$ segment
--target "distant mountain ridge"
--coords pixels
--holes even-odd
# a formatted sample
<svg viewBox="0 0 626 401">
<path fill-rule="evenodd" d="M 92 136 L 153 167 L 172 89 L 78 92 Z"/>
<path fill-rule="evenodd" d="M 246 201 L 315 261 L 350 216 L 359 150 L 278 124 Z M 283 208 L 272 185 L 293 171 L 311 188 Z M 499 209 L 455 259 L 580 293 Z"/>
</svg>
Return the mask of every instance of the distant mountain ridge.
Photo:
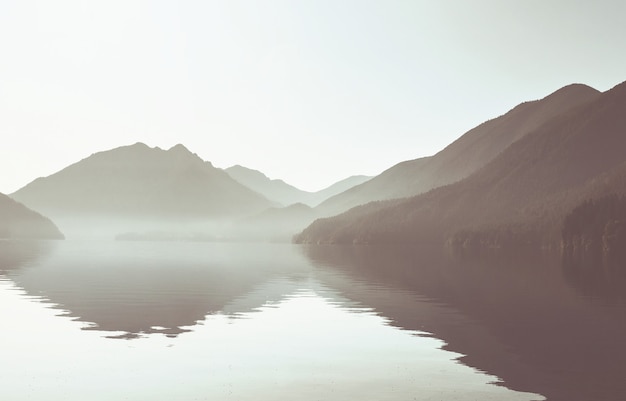
<svg viewBox="0 0 626 401">
<path fill-rule="evenodd" d="M 212 216 L 224 214 L 243 214 L 257 212 L 272 205 L 268 200 L 231 179 L 226 173 L 206 162 L 180 144 L 166 150 L 151 148 L 141 142 L 94 154 L 48 177 L 39 178 L 12 194 L 13 198 L 44 212 L 55 213 L 75 213 L 133 214 L 165 216 Z"/>
<path fill-rule="evenodd" d="M 515 141 L 482 168 L 458 182 L 436 188 L 424 194 L 404 199 L 373 203 L 353 209 L 336 217 L 317 220 L 296 238 L 296 242 L 351 243 L 364 243 L 434 241 L 439 243 L 453 239 L 459 247 L 471 247 L 477 242 L 482 246 L 501 247 L 505 241 L 534 241 L 539 245 L 557 245 L 562 218 L 577 204 L 596 195 L 599 187 L 604 192 L 621 192 L 625 181 L 623 165 L 626 161 L 626 82 L 549 118 L 545 122 Z M 569 86 L 555 93 L 561 97 L 573 88 L 578 90 L 583 88 Z M 608 177 L 616 184 L 608 185 Z"/>
<path fill-rule="evenodd" d="M 225 170 L 232 178 L 269 199 L 283 206 L 287 206 L 298 203 L 302 203 L 314 208 L 320 203 L 329 198 L 345 191 L 350 188 L 368 181 L 372 177 L 361 175 L 357 175 L 349 177 L 319 191 L 314 192 L 304 191 L 297 188 L 279 179 L 271 179 L 261 172 L 239 165 L 229 167 Z"/>
<path fill-rule="evenodd" d="M 410 197 L 440 186 L 450 184 L 465 178 L 492 160 L 511 144 L 562 113 L 597 98 L 600 92 L 588 86 L 580 84 L 572 84 L 558 90 L 540 100 L 522 103 L 503 115 L 483 123 L 467 132 L 436 155 L 403 162 L 392 167 L 365 183 L 354 187 L 343 193 L 331 198 L 319 205 L 318 209 L 322 215 L 331 215 L 345 211 L 352 207 L 372 201 Z"/>
<path fill-rule="evenodd" d="M 623 162 L 624 138 L 615 132 L 625 128 L 620 116 L 624 109 L 621 85 L 603 93 L 582 84 L 573 84 L 560 89 L 540 100 L 522 103 L 503 115 L 488 121 L 467 132 L 436 155 L 399 163 L 376 177 L 354 176 L 315 193 L 303 191 L 280 180 L 271 180 L 261 172 L 237 165 L 222 171 L 179 144 L 166 151 L 139 143 L 96 153 L 50 176 L 37 179 L 10 196 L 27 206 L 50 216 L 65 232 L 66 223 L 98 232 L 111 224 L 116 232 L 130 238 L 142 238 L 141 231 L 163 238 L 235 238 L 243 232 L 267 238 L 287 237 L 320 216 L 331 216 L 357 205 L 361 206 L 330 219 L 318 220 L 297 237 L 298 242 L 391 242 L 417 238 L 423 233 L 459 240 L 460 232 L 469 233 L 507 224 L 539 224 L 536 215 L 543 215 L 546 222 L 564 214 L 553 205 L 557 201 L 569 205 L 579 202 L 587 182 L 616 170 L 611 177 L 615 182 L 620 180 L 618 165 Z M 177 230 L 187 231 L 184 235 L 175 234 Z"/>
<path fill-rule="evenodd" d="M 25 239 L 64 239 L 63 235 L 51 220 L 32 210 L 3 194 L 0 194 L 0 238 Z"/>
<path fill-rule="evenodd" d="M 96 153 L 50 176 L 37 179 L 11 195 L 15 199 L 52 217 L 57 221 L 79 226 L 89 224 L 94 225 L 93 230 L 99 230 L 95 223 L 88 223 L 82 219 L 94 217 L 111 221 L 117 220 L 116 227 L 123 227 L 123 220 L 142 220 L 148 222 L 194 222 L 206 220 L 230 218 L 255 214 L 273 205 L 261 195 L 238 183 L 222 170 L 214 167 L 180 144 L 168 150 L 149 147 L 141 142 L 136 144 Z"/>
<path fill-rule="evenodd" d="M 315 204 L 354 185 L 362 183 L 370 177 L 354 176 L 314 193 L 302 191 L 280 180 L 271 180 L 260 172 L 236 165 L 226 171 L 217 168 L 179 144 L 167 150 L 139 143 L 95 153 L 47 177 L 40 177 L 11 195 L 15 199 L 50 216 L 72 235 L 126 238 L 154 238 L 185 239 L 189 238 L 236 239 L 245 233 L 254 232 L 254 238 L 275 238 L 279 235 L 272 230 L 280 231 L 282 238 L 287 239 L 316 218 L 315 212 L 296 207 L 281 209 L 282 205 L 291 205 L 303 203 Z"/>
<path fill-rule="evenodd" d="M 279 179 L 271 179 L 261 172 L 239 165 L 235 165 L 225 169 L 225 170 L 234 180 L 264 196 L 268 199 L 284 206 L 300 202 L 305 195 L 303 191 Z"/>
<path fill-rule="evenodd" d="M 289 242 L 293 236 L 320 216 L 318 210 L 312 207 L 330 197 L 369 180 L 371 177 L 361 175 L 348 177 L 322 190 L 315 192 L 303 191 L 280 180 L 272 180 L 259 171 L 236 165 L 225 170 L 237 181 L 264 196 L 277 204 L 276 206 L 237 221 L 232 228 L 233 237 L 248 240 L 263 240 Z"/>
</svg>

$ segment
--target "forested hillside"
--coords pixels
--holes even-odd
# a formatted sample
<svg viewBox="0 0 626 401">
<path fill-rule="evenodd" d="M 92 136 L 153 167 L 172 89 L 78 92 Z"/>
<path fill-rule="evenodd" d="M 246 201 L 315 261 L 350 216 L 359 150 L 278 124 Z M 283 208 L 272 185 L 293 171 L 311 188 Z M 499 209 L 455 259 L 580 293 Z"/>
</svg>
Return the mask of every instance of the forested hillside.
<svg viewBox="0 0 626 401">
<path fill-rule="evenodd" d="M 345 243 L 434 242 L 439 244 L 447 243 L 456 249 L 471 252 L 494 248 L 527 246 L 532 247 L 556 247 L 560 242 L 560 228 L 564 218 L 575 207 L 587 199 L 612 193 L 622 193 L 625 178 L 626 144 L 626 84 L 621 84 L 590 102 L 574 108 L 548 121 L 510 146 L 492 161 L 472 175 L 456 183 L 431 190 L 427 193 L 403 200 L 373 203 L 350 211 L 334 218 L 317 220 L 294 239 L 298 242 Z"/>
<path fill-rule="evenodd" d="M 483 123 L 467 132 L 436 155 L 403 162 L 394 166 L 367 182 L 329 199 L 316 208 L 321 215 L 331 215 L 345 211 L 352 207 L 372 201 L 414 196 L 440 186 L 456 182 L 470 175 L 491 161 L 510 145 L 532 132 L 556 117 L 576 107 L 594 100 L 600 95 L 598 91 L 588 86 L 580 84 L 573 84 L 560 89 L 542 99 L 522 103 L 503 115 Z"/>
</svg>

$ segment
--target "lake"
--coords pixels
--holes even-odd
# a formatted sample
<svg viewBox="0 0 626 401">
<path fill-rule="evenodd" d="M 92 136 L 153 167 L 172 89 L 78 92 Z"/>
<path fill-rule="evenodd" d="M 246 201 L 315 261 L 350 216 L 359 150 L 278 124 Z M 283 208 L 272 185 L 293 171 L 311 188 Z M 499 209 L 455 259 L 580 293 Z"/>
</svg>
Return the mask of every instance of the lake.
<svg viewBox="0 0 626 401">
<path fill-rule="evenodd" d="M 183 242 L 68 241 L 0 241 L 0 390 L 4 400 L 350 400 L 626 400 L 626 345 L 626 294 L 622 273 L 593 269 L 569 268 L 547 257 L 523 261 L 455 261 L 427 252 L 389 248 Z"/>
</svg>

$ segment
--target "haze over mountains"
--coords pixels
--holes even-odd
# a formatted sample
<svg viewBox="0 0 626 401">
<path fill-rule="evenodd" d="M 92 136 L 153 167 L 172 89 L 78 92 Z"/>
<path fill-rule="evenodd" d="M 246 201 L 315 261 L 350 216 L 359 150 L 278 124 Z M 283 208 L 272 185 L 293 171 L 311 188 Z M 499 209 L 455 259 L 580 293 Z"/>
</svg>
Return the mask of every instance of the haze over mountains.
<svg viewBox="0 0 626 401">
<path fill-rule="evenodd" d="M 192 225 L 201 229 L 205 223 L 257 213 L 273 205 L 261 195 L 238 183 L 222 170 L 214 167 L 181 145 L 164 150 L 139 143 L 94 154 L 48 177 L 37 179 L 11 195 L 15 199 L 59 222 L 63 229 L 84 234 L 92 230 L 111 233 L 126 230 L 165 230 L 164 221 L 173 225 Z"/>
<path fill-rule="evenodd" d="M 241 167 L 230 168 L 230 174 L 203 160 L 180 144 L 169 149 L 151 148 L 141 142 L 94 154 L 48 177 L 39 178 L 12 194 L 13 198 L 50 217 L 73 236 L 108 237 L 124 234 L 126 238 L 178 239 L 185 238 L 208 239 L 241 238 L 245 233 L 246 239 L 263 239 L 280 237 L 285 240 L 314 220 L 315 214 L 306 208 L 293 207 L 282 212 L 278 208 L 295 200 L 305 200 L 310 203 L 315 203 L 352 185 L 363 182 L 369 177 L 352 177 L 316 193 L 302 191 L 279 180 L 270 180 L 262 173 Z M 230 176 L 236 174 L 245 185 Z M 299 218 L 293 218 L 296 210 Z"/>
<path fill-rule="evenodd" d="M 297 242 L 354 243 L 408 242 L 432 240 L 441 243 L 448 241 L 459 248 L 498 248 L 512 243 L 542 246 L 557 246 L 563 219 L 576 205 L 588 199 L 610 193 L 624 194 L 626 151 L 626 82 L 600 94 L 583 86 L 570 86 L 556 92 L 557 98 L 565 94 L 568 101 L 558 101 L 559 107 L 542 110 L 543 118 L 523 121 L 533 121 L 527 132 L 517 131 L 511 144 L 484 166 L 458 182 L 436 188 L 424 194 L 401 200 L 373 203 L 353 209 L 336 217 L 318 220 L 297 237 Z M 462 137 L 456 143 L 471 143 L 468 139 Z M 550 100 L 550 96 L 537 104 Z"/>
<path fill-rule="evenodd" d="M 94 154 L 48 177 L 37 179 L 11 195 L 13 198 L 47 214 L 54 215 L 92 213 L 119 216 L 170 216 L 191 218 L 209 216 L 214 217 L 258 212 L 272 205 L 268 200 L 233 180 L 220 169 L 214 167 L 186 149 L 183 145 L 177 145 L 168 150 L 152 148 L 140 143 Z"/>
<path fill-rule="evenodd" d="M 352 176 L 335 183 L 328 187 L 315 192 L 310 192 L 301 190 L 279 179 L 270 179 L 266 175 L 259 171 L 238 165 L 226 168 L 225 170 L 232 178 L 249 188 L 261 194 L 267 198 L 283 206 L 288 206 L 293 204 L 300 203 L 313 207 L 327 199 L 344 191 L 356 185 L 362 184 L 373 177 L 361 175 Z"/>
<path fill-rule="evenodd" d="M 295 239 L 299 242 L 330 243 L 374 243 L 430 241 L 459 248 L 499 248 L 512 243 L 532 243 L 538 246 L 557 246 L 564 217 L 585 200 L 613 194 L 626 194 L 626 86 L 625 82 L 603 93 L 582 84 L 569 85 L 539 100 L 523 103 L 501 116 L 477 126 L 435 155 L 399 163 L 376 177 L 354 176 L 316 193 L 302 191 L 280 180 L 271 180 L 261 172 L 237 165 L 222 171 L 179 144 L 166 151 L 139 143 L 94 154 L 48 177 L 37 179 L 11 195 L 14 199 L 52 219 L 65 232 L 112 237 L 124 233 L 130 234 L 127 238 L 142 239 L 147 232 L 157 239 L 216 239 L 285 240 L 304 229 Z M 316 221 L 305 229 L 316 217 L 334 216 Z M 48 235 L 59 235 L 49 226 Z"/>
<path fill-rule="evenodd" d="M 239 237 L 245 238 L 251 240 L 256 240 L 260 239 L 275 242 L 291 242 L 293 236 L 305 227 L 312 223 L 319 215 L 315 209 L 302 203 L 298 203 L 283 207 L 276 207 L 270 208 L 258 214 L 242 219 L 237 222 L 237 230 Z"/>
</svg>

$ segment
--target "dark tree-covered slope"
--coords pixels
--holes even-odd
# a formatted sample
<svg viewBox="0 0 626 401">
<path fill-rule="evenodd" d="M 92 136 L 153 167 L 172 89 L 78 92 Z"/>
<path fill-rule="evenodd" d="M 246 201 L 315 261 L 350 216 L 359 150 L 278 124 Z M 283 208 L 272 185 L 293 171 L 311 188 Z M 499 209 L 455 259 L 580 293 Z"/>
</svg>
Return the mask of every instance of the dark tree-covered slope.
<svg viewBox="0 0 626 401">
<path fill-rule="evenodd" d="M 543 231 L 542 216 L 553 216 L 558 223 L 569 210 L 560 210 L 556 200 L 573 206 L 591 194 L 592 183 L 600 177 L 618 170 L 626 158 L 626 84 L 621 84 L 590 101 L 551 119 L 515 142 L 488 164 L 470 176 L 460 181 L 405 200 L 370 204 L 334 218 L 317 220 L 295 239 L 300 242 L 334 242 L 353 243 L 408 242 L 424 240 L 446 241 L 459 232 L 493 231 L 497 227 L 523 227 L 524 232 L 531 232 L 534 226 Z M 614 179 L 618 182 L 620 175 L 616 171 Z"/>
</svg>

